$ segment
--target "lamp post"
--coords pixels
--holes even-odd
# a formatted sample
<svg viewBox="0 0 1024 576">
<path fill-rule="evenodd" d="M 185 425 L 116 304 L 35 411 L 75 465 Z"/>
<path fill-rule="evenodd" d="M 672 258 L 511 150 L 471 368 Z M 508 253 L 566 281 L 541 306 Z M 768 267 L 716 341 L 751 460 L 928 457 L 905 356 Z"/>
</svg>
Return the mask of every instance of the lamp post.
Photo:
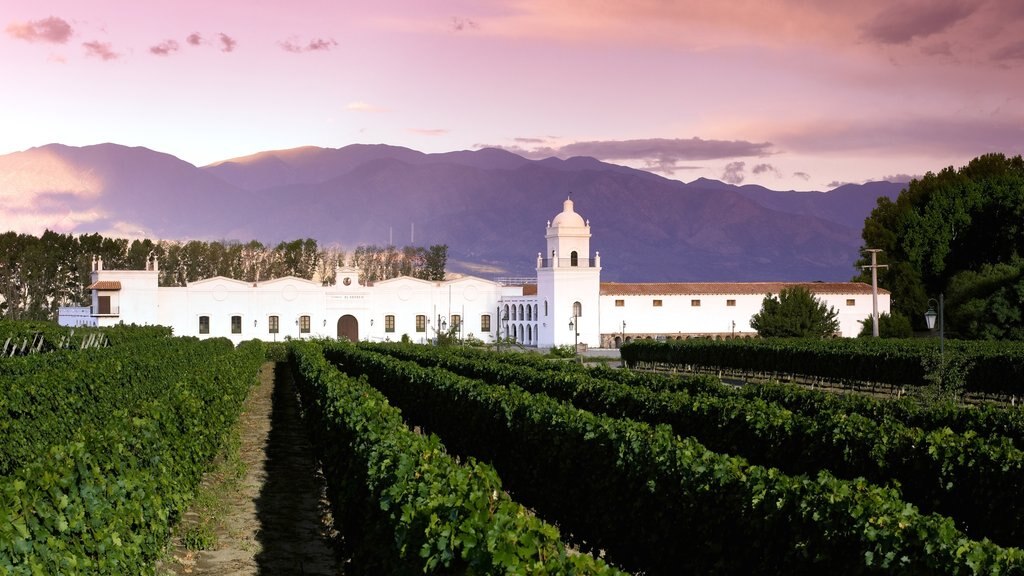
<svg viewBox="0 0 1024 576">
<path fill-rule="evenodd" d="M 574 357 L 578 357 L 578 338 L 579 334 L 578 329 L 578 316 L 574 313 L 570 321 L 569 326 L 570 330 L 574 331 Z"/>
<path fill-rule="evenodd" d="M 943 295 L 941 292 L 937 304 L 939 309 L 937 314 L 934 308 L 935 299 L 928 299 L 929 308 L 924 314 L 928 330 L 933 330 L 937 319 L 938 319 L 940 343 L 940 361 L 944 361 L 944 306 Z"/>
<path fill-rule="evenodd" d="M 621 338 L 620 347 L 625 344 L 625 336 L 626 322 L 622 320 L 622 336 Z"/>
<path fill-rule="evenodd" d="M 439 314 L 438 317 L 438 322 L 436 326 L 438 343 L 440 343 L 441 334 L 447 331 L 447 324 L 446 317 Z"/>
</svg>

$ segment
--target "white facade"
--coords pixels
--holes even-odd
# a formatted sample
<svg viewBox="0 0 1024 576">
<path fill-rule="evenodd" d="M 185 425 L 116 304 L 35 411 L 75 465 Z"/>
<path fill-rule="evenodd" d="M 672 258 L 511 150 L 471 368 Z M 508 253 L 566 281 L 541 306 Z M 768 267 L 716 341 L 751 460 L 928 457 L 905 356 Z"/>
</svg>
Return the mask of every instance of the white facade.
<svg viewBox="0 0 1024 576">
<path fill-rule="evenodd" d="M 335 286 L 293 277 L 251 283 L 218 276 L 194 282 L 184 287 L 159 287 L 157 261 L 151 261 L 146 270 L 104 270 L 100 260 L 93 264 L 91 321 L 102 327 L 119 323 L 170 326 L 176 336 L 227 337 L 236 343 L 251 339 L 270 341 L 286 338 L 327 337 L 355 340 L 428 342 L 455 326 L 457 336 L 490 342 L 508 337 L 523 345 L 543 347 L 575 344 L 590 347 L 616 347 L 634 338 L 741 337 L 754 335 L 749 319 L 759 310 L 764 296 L 795 284 L 806 286 L 814 295 L 838 311 L 842 336 L 857 336 L 861 321 L 872 314 L 871 287 L 862 283 L 600 283 L 601 262 L 599 252 L 590 253 L 591 225 L 574 211 L 573 200 L 565 200 L 562 211 L 546 225 L 546 250 L 537 257 L 537 284 L 513 287 L 471 276 L 439 282 L 402 277 L 364 285 L 355 268 L 338 268 Z M 889 292 L 878 291 L 878 313 L 889 312 Z M 62 309 L 60 322 L 81 321 L 81 311 Z"/>
</svg>

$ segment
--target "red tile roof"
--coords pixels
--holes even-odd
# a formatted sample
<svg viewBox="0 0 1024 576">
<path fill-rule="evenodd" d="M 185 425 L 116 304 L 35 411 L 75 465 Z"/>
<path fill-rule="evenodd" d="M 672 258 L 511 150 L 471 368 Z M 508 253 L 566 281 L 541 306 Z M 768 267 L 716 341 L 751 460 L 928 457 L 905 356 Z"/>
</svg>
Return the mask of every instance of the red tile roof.
<svg viewBox="0 0 1024 576">
<path fill-rule="evenodd" d="M 871 294 L 871 286 L 865 283 L 855 282 L 704 282 L 682 283 L 622 283 L 602 282 L 600 291 L 601 295 L 643 296 L 648 295 L 709 295 L 746 294 L 753 295 L 778 294 L 784 288 L 792 286 L 804 286 L 813 294 Z M 879 288 L 879 294 L 889 294 L 887 290 Z"/>
<path fill-rule="evenodd" d="M 537 284 L 526 284 L 522 286 L 523 292 L 523 296 L 530 296 L 537 295 Z"/>
<path fill-rule="evenodd" d="M 120 281 L 98 281 L 86 287 L 86 289 L 93 290 L 121 290 L 121 285 Z"/>
</svg>

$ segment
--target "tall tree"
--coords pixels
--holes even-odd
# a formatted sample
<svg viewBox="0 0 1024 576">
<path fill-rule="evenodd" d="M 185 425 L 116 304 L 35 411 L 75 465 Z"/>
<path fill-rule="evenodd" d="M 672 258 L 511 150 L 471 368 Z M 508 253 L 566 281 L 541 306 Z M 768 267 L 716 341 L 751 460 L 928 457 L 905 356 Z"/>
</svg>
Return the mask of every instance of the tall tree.
<svg viewBox="0 0 1024 576">
<path fill-rule="evenodd" d="M 751 318 L 751 325 L 761 337 L 815 337 L 820 338 L 833 336 L 839 332 L 838 312 L 813 296 L 809 290 L 802 286 L 792 286 L 782 289 L 777 297 L 771 294 L 766 295 L 763 301 L 761 310 Z"/>
<path fill-rule="evenodd" d="M 993 338 L 1003 332 L 997 326 L 984 327 L 999 315 L 981 316 L 977 304 L 971 304 L 968 295 L 978 291 L 964 289 L 964 283 L 971 283 L 978 276 L 965 276 L 954 291 L 953 279 L 964 273 L 981 273 L 988 287 L 993 282 L 1008 290 L 1015 281 L 1013 274 L 993 273 L 988 267 L 1011 263 L 1024 256 L 1024 159 L 1020 156 L 1009 158 L 1001 154 L 988 154 L 976 158 L 957 171 L 951 167 L 913 180 L 894 202 L 882 197 L 865 223 L 862 235 L 865 248 L 882 248 L 881 262 L 890 266 L 880 272 L 879 284 L 892 292 L 892 308 L 921 328 L 928 298 L 950 291 L 946 302 L 948 329 L 966 336 Z M 867 281 L 869 272 L 864 271 L 855 280 Z M 867 264 L 865 256 L 856 265 Z"/>
</svg>

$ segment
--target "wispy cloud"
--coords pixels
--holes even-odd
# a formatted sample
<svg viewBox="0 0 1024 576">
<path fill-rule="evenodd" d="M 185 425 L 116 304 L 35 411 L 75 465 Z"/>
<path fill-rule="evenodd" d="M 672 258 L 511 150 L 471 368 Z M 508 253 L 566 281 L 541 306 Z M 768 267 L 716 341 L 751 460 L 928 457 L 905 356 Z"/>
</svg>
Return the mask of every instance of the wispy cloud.
<svg viewBox="0 0 1024 576">
<path fill-rule="evenodd" d="M 745 162 L 741 161 L 736 161 L 727 164 L 723 172 L 721 179 L 724 182 L 731 184 L 737 185 L 743 182 L 745 178 L 744 172 Z"/>
<path fill-rule="evenodd" d="M 451 17 L 450 30 L 457 32 L 477 30 L 480 28 L 479 24 L 475 21 L 471 19 L 458 17 Z"/>
<path fill-rule="evenodd" d="M 224 33 L 219 33 L 218 37 L 220 42 L 221 47 L 221 51 L 229 53 L 234 51 L 237 45 L 237 41 L 231 37 Z"/>
<path fill-rule="evenodd" d="M 87 56 L 97 57 L 105 61 L 115 60 L 120 57 L 120 54 L 114 51 L 110 43 L 95 41 L 90 41 L 82 44 L 86 51 Z"/>
<path fill-rule="evenodd" d="M 174 52 L 178 51 L 180 47 L 177 41 L 173 40 L 166 40 L 149 48 L 150 53 L 160 56 L 167 56 Z"/>
<path fill-rule="evenodd" d="M 425 136 L 429 136 L 433 137 L 446 135 L 451 131 L 447 129 L 430 129 L 414 128 L 410 128 L 408 131 L 414 134 Z"/>
<path fill-rule="evenodd" d="M 560 146 L 536 146 L 529 148 L 518 146 L 497 146 L 530 158 L 587 156 L 606 161 L 630 161 L 642 163 L 647 170 L 670 175 L 677 171 L 696 168 L 681 163 L 705 160 L 745 157 L 759 157 L 773 154 L 773 144 L 766 142 L 707 140 L 695 137 L 688 139 L 669 139 L 661 138 L 626 140 L 588 141 L 576 142 Z M 545 144 L 541 138 L 536 142 L 516 138 L 517 144 Z"/>
<path fill-rule="evenodd" d="M 810 180 L 811 176 L 807 173 L 802 171 L 798 171 L 793 173 L 794 178 L 795 177 L 800 178 L 806 181 Z"/>
<path fill-rule="evenodd" d="M 782 178 L 782 173 L 776 167 L 770 164 L 766 163 L 761 163 L 754 166 L 751 170 L 753 174 L 758 175 L 765 173 L 774 173 L 777 177 Z"/>
<path fill-rule="evenodd" d="M 338 46 L 338 42 L 332 38 L 325 39 L 323 38 L 315 38 L 304 44 L 297 41 L 293 38 L 287 40 L 278 42 L 278 45 L 284 50 L 288 52 L 297 53 L 317 51 L 326 51 Z"/>
<path fill-rule="evenodd" d="M 73 34 L 72 26 L 66 21 L 58 17 L 51 16 L 43 19 L 25 22 L 12 22 L 7 26 L 6 31 L 11 37 L 31 42 L 42 42 L 62 44 L 67 42 Z"/>
<path fill-rule="evenodd" d="M 862 33 L 868 39 L 877 41 L 884 44 L 906 44 L 916 37 L 924 38 L 945 31 L 972 15 L 982 3 L 975 1 L 947 0 L 932 0 L 926 1 L 916 0 L 909 2 L 894 1 L 863 26 Z"/>
<path fill-rule="evenodd" d="M 186 37 L 186 42 L 190 45 L 195 46 L 200 46 L 203 42 L 203 38 L 201 34 L 197 32 L 193 32 Z"/>
<path fill-rule="evenodd" d="M 376 113 L 389 111 L 387 110 L 389 109 L 381 107 L 362 101 L 354 101 L 346 105 L 345 109 L 349 111 L 362 112 L 369 112 Z"/>
<path fill-rule="evenodd" d="M 991 55 L 992 60 L 998 62 L 1005 63 L 1009 61 L 1024 62 L 1024 39 L 1019 41 L 1006 45 L 994 51 Z"/>
</svg>

